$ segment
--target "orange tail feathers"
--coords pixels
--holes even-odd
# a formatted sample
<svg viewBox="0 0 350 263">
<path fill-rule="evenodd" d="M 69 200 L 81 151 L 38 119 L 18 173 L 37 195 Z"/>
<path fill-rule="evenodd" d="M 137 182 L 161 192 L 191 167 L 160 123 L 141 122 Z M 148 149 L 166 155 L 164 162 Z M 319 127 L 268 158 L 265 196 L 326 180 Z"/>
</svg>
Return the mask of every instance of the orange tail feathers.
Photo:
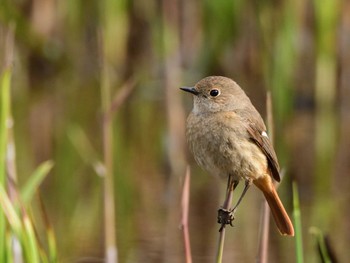
<svg viewBox="0 0 350 263">
<path fill-rule="evenodd" d="M 254 184 L 262 191 L 268 203 L 275 222 L 281 234 L 284 235 L 294 236 L 294 227 L 278 195 L 273 184 L 270 176 L 266 177 L 268 176 L 254 180 Z"/>
</svg>

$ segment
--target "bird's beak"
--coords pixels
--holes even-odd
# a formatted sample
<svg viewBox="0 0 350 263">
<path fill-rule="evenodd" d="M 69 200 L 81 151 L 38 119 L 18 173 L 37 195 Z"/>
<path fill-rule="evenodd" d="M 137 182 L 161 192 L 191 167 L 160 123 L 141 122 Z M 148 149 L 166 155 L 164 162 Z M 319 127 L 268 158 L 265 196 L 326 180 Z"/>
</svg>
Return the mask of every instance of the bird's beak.
<svg viewBox="0 0 350 263">
<path fill-rule="evenodd" d="M 180 89 L 187 92 L 192 93 L 193 95 L 197 95 L 200 93 L 194 88 L 196 87 L 181 87 Z"/>
</svg>

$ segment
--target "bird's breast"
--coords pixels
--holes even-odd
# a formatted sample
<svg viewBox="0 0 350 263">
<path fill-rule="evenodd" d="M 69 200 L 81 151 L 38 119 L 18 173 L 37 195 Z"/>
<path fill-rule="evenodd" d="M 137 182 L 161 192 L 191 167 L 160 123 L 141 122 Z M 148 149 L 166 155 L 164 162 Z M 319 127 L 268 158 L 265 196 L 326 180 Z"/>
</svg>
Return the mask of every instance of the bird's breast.
<svg viewBox="0 0 350 263">
<path fill-rule="evenodd" d="M 187 123 L 187 139 L 191 150 L 197 163 L 204 169 L 213 175 L 225 178 L 230 174 L 238 178 L 250 178 L 255 179 L 262 175 L 267 168 L 267 160 L 265 156 L 257 146 L 250 140 L 247 132 L 239 116 L 231 112 L 223 114 L 218 113 L 214 114 L 203 115 L 190 114 Z"/>
</svg>

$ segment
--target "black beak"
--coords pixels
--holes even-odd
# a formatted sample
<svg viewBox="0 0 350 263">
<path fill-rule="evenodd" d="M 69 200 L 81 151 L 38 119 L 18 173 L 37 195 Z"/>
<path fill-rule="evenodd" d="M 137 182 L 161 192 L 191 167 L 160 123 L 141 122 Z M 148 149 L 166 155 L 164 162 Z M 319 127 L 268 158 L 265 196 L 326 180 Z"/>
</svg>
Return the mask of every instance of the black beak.
<svg viewBox="0 0 350 263">
<path fill-rule="evenodd" d="M 181 87 L 180 89 L 187 92 L 192 93 L 193 95 L 197 95 L 200 93 L 193 87 Z"/>
</svg>

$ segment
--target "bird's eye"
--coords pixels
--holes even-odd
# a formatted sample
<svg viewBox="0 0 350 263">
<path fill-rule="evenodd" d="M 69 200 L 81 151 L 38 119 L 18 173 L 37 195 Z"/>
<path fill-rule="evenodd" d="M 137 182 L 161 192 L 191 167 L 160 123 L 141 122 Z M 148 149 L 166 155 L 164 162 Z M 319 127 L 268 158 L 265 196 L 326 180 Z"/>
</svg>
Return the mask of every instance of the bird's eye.
<svg viewBox="0 0 350 263">
<path fill-rule="evenodd" d="M 220 91 L 216 89 L 212 89 L 210 92 L 210 96 L 215 97 L 219 95 L 220 93 Z"/>
</svg>

